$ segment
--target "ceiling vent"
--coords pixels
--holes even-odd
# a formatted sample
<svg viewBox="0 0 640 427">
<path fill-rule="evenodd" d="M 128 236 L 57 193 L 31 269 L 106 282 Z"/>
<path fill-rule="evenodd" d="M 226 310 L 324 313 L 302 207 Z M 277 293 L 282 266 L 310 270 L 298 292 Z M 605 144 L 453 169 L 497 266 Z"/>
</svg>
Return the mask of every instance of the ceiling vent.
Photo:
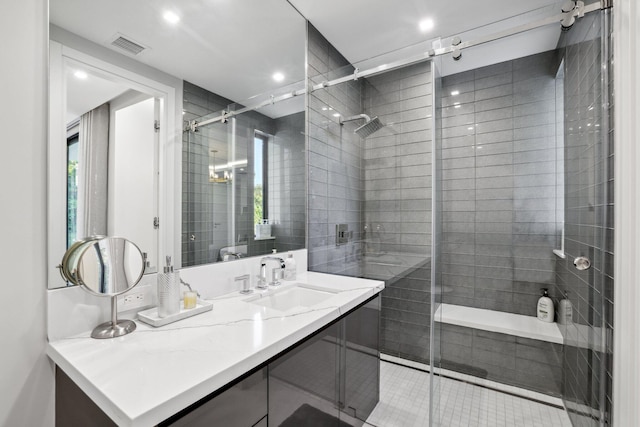
<svg viewBox="0 0 640 427">
<path fill-rule="evenodd" d="M 130 38 L 126 37 L 121 34 L 116 34 L 111 40 L 109 44 L 113 47 L 120 51 L 129 55 L 136 56 L 149 48 L 139 43 L 134 41 Z"/>
</svg>

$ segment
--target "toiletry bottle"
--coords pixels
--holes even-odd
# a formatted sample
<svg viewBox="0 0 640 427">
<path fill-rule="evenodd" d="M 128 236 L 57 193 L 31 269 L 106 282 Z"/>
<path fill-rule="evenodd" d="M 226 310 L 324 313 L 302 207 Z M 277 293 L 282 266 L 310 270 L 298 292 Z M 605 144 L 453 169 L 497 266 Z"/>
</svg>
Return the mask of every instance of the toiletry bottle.
<svg viewBox="0 0 640 427">
<path fill-rule="evenodd" d="M 296 262 L 291 252 L 288 252 L 288 256 L 285 260 L 285 265 L 284 280 L 290 281 L 295 280 L 296 280 Z"/>
<path fill-rule="evenodd" d="M 171 286 L 171 282 L 173 278 L 169 270 L 168 266 L 163 266 L 163 272 L 157 275 L 157 284 L 158 306 L 158 317 L 163 318 L 167 317 L 170 313 L 169 312 L 169 302 Z"/>
<path fill-rule="evenodd" d="M 568 297 L 568 293 L 565 292 L 564 297 L 559 303 L 558 312 L 558 317 L 557 321 L 561 324 L 572 324 L 572 304 Z"/>
<path fill-rule="evenodd" d="M 157 291 L 158 295 L 158 317 L 163 318 L 178 313 L 180 310 L 180 288 L 179 275 L 176 281 L 176 276 L 171 265 L 171 256 L 166 256 L 166 265 L 163 269 L 163 273 L 158 275 L 157 280 L 158 287 Z"/>
<path fill-rule="evenodd" d="M 547 289 L 542 289 L 543 293 L 542 297 L 538 300 L 537 309 L 537 318 L 542 321 L 549 323 L 553 323 L 554 319 L 554 306 L 553 302 L 549 296 Z"/>
</svg>

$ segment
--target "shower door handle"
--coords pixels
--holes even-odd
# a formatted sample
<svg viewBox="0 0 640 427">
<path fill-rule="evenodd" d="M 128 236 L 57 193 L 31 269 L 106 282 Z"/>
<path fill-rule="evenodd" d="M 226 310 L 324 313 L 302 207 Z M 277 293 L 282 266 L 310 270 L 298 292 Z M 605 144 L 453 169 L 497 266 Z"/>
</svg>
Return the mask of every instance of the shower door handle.
<svg viewBox="0 0 640 427">
<path fill-rule="evenodd" d="M 583 271 L 589 269 L 591 266 L 591 262 L 587 257 L 581 256 L 574 259 L 574 266 L 575 266 L 577 270 Z"/>
</svg>

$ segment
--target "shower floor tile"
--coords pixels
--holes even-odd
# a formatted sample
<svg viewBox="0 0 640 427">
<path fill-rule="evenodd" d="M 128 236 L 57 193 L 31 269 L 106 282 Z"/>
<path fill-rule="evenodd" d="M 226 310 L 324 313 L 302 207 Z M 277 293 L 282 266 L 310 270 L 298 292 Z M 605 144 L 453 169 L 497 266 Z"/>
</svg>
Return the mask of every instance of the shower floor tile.
<svg viewBox="0 0 640 427">
<path fill-rule="evenodd" d="M 481 426 L 530 427 L 572 427 L 566 411 L 555 407 L 453 379 L 436 377 L 439 399 L 434 400 L 434 408 L 440 408 L 441 422 L 434 424 L 444 427 L 456 427 L 460 426 L 471 427 Z M 380 401 L 366 422 L 375 427 L 420 427 L 429 425 L 429 391 L 430 379 L 428 373 L 387 362 L 381 360 L 381 378 Z"/>
</svg>

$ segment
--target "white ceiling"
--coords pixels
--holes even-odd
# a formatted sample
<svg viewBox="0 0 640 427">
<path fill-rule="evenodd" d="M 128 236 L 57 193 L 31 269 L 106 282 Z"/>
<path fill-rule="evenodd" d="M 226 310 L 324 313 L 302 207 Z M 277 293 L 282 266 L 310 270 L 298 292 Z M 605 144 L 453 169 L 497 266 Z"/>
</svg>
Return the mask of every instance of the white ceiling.
<svg viewBox="0 0 640 427">
<path fill-rule="evenodd" d="M 440 37 L 444 38 L 455 35 L 536 9 L 556 4 L 555 13 L 559 13 L 562 0 L 406 0 L 381 1 L 360 0 L 289 0 L 352 64 L 393 51 Z M 431 18 L 435 24 L 432 30 L 424 33 L 419 30 L 420 20 Z"/>
<path fill-rule="evenodd" d="M 383 1 L 361 0 L 289 0 L 250 0 L 50 0 L 50 20 L 54 24 L 100 45 L 107 46 L 118 33 L 150 48 L 135 58 L 141 62 L 205 88 L 229 99 L 242 103 L 254 95 L 277 92 L 283 86 L 303 81 L 305 53 L 305 20 L 292 6 L 296 8 L 353 64 L 412 45 L 421 50 L 434 39 L 464 33 L 467 38 L 476 33 L 488 32 L 497 26 L 545 14 L 558 13 L 562 0 L 403 0 Z M 543 34 L 539 31 L 515 39 L 521 48 L 511 52 L 506 56 L 514 57 L 554 48 L 560 31 L 557 24 Z M 260 110 L 273 117 L 288 114 L 302 108 L 302 102 L 288 102 L 283 110 L 272 109 Z M 449 71 L 454 72 L 487 64 L 476 64 L 473 54 L 466 55 Z M 426 18 L 434 19 L 434 29 L 424 34 L 418 30 L 419 21 Z M 181 19 L 177 25 L 168 24 L 162 17 L 165 10 L 173 10 Z M 478 61 L 497 61 L 511 58 L 476 52 Z M 285 75 L 285 81 L 277 83 L 271 77 L 277 70 Z M 409 56 L 413 49 L 403 49 L 395 56 Z M 537 11 L 509 20 L 505 19 L 533 10 Z M 491 27 L 478 28 L 499 21 Z"/>
<path fill-rule="evenodd" d="M 85 113 L 115 98 L 130 89 L 125 85 L 110 81 L 88 72 L 85 78 L 81 79 L 73 75 L 77 70 L 72 67 L 65 68 L 66 90 L 66 101 L 67 107 L 66 116 L 66 123 L 70 123 Z"/>
<path fill-rule="evenodd" d="M 284 0 L 186 0 L 182 1 L 160 0 L 50 0 L 50 22 L 97 44 L 110 47 L 110 43 L 117 33 L 150 48 L 134 58 L 141 62 L 210 90 L 224 97 L 239 102 L 258 94 L 272 91 L 281 86 L 304 80 L 305 40 L 305 20 Z M 181 19 L 177 25 L 171 25 L 162 18 L 166 10 L 173 10 Z M 284 82 L 275 82 L 271 77 L 276 71 L 285 75 Z"/>
</svg>

